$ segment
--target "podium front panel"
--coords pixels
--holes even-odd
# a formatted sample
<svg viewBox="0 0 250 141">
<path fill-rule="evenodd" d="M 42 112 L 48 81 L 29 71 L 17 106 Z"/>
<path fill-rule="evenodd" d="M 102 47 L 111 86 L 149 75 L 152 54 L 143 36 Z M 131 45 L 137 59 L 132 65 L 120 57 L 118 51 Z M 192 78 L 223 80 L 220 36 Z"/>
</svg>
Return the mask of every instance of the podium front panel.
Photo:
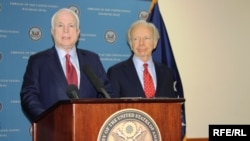
<svg viewBox="0 0 250 141">
<path fill-rule="evenodd" d="M 110 116 L 119 111 L 129 109 L 134 109 L 145 112 L 147 114 L 153 119 L 159 129 L 162 141 L 181 141 L 181 103 L 184 101 L 179 99 L 175 100 L 171 99 L 163 100 L 139 100 L 131 99 L 133 100 L 123 99 L 112 99 L 110 100 L 78 100 L 67 102 L 62 102 L 58 104 L 51 109 L 42 117 L 38 121 L 33 123 L 33 141 L 93 141 L 97 141 L 98 135 L 103 125 L 110 117 Z"/>
</svg>

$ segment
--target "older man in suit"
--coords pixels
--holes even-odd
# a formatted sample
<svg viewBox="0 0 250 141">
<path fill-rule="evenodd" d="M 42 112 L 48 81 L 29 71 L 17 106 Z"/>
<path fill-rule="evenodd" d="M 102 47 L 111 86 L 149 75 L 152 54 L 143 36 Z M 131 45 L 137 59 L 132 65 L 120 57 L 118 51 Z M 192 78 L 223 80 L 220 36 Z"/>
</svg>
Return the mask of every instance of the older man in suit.
<svg viewBox="0 0 250 141">
<path fill-rule="evenodd" d="M 103 84 L 108 93 L 112 95 L 112 90 L 105 71 L 97 54 L 86 50 L 76 48 L 76 43 L 78 40 L 80 32 L 78 15 L 70 9 L 64 8 L 56 12 L 53 16 L 51 22 L 51 31 L 54 41 L 54 45 L 53 47 L 30 56 L 27 66 L 26 71 L 23 78 L 23 82 L 20 94 L 21 98 L 21 102 L 23 110 L 31 121 L 36 120 L 42 113 L 55 104 L 61 100 L 65 100 L 70 99 L 67 95 L 66 90 L 69 85 L 73 84 L 79 88 L 79 98 L 100 98 L 105 97 L 100 93 L 99 93 L 89 80 L 85 73 L 81 70 L 84 65 L 88 65 L 98 77 Z M 66 64 L 68 64 L 72 68 L 68 69 Z M 70 75 L 69 72 L 74 72 Z M 67 63 L 67 56 L 69 56 Z"/>
<path fill-rule="evenodd" d="M 161 63 L 155 62 L 152 58 L 152 53 L 156 46 L 159 39 L 159 34 L 157 28 L 151 23 L 147 22 L 144 20 L 138 20 L 131 25 L 128 31 L 127 36 L 127 40 L 129 45 L 132 52 L 131 57 L 126 60 L 112 66 L 108 70 L 108 76 L 112 85 L 115 97 L 140 97 L 144 98 L 144 97 L 148 98 L 163 97 L 176 97 L 174 89 L 174 75 L 172 70 L 165 65 Z M 144 79 L 144 73 L 146 71 L 150 73 L 151 84 L 147 85 L 148 82 Z"/>
</svg>

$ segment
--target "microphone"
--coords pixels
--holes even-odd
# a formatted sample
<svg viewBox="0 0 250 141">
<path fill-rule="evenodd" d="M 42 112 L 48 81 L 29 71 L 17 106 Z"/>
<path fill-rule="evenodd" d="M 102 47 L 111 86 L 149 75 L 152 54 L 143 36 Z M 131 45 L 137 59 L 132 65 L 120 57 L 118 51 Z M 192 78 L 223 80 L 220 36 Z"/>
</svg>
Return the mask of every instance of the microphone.
<svg viewBox="0 0 250 141">
<path fill-rule="evenodd" d="M 66 91 L 69 98 L 74 99 L 79 99 L 79 95 L 78 97 L 79 94 L 77 86 L 76 86 L 72 84 L 68 86 Z"/>
<path fill-rule="evenodd" d="M 91 82 L 98 92 L 103 94 L 105 98 L 110 98 L 110 96 L 107 92 L 104 87 L 104 84 L 102 83 L 101 82 L 94 72 L 93 72 L 89 66 L 85 64 L 84 66 L 83 64 L 83 70 L 85 74 L 86 74 L 88 78 Z"/>
</svg>

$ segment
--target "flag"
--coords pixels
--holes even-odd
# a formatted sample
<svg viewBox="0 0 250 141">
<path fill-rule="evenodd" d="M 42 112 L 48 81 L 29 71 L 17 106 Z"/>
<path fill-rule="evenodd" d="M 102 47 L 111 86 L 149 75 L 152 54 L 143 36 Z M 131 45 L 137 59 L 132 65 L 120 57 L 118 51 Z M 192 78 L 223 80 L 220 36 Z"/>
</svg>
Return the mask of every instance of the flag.
<svg viewBox="0 0 250 141">
<path fill-rule="evenodd" d="M 170 41 L 168 37 L 168 35 L 164 22 L 162 18 L 157 0 L 152 0 L 152 3 L 149 12 L 149 16 L 147 19 L 147 21 L 153 23 L 157 28 L 159 32 L 160 36 L 160 38 L 158 42 L 157 47 L 153 54 L 153 59 L 157 61 L 161 62 L 165 64 L 174 71 L 175 83 L 175 89 L 176 93 L 179 98 L 184 98 L 183 90 L 182 85 L 181 79 L 179 75 L 179 73 L 175 60 L 171 47 Z M 186 126 L 185 109 L 184 102 L 182 105 L 182 118 L 181 116 L 182 122 L 182 137 L 183 141 L 186 140 Z"/>
</svg>

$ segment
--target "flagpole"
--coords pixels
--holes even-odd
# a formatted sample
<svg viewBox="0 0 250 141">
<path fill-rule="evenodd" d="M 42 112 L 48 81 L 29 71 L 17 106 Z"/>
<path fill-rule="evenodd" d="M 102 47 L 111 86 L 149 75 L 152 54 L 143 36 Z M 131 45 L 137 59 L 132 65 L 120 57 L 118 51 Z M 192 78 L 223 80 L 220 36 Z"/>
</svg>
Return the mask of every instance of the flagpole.
<svg viewBox="0 0 250 141">
<path fill-rule="evenodd" d="M 158 0 L 152 0 L 151 5 L 150 5 L 148 13 L 150 14 L 154 6 Z"/>
</svg>

